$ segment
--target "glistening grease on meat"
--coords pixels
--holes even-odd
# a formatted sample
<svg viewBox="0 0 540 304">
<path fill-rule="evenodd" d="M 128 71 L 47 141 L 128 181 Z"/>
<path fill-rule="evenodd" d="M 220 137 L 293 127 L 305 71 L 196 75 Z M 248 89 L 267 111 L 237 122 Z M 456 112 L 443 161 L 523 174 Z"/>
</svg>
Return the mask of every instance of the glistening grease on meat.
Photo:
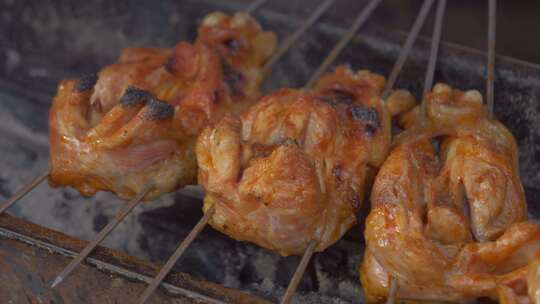
<svg viewBox="0 0 540 304">
<path fill-rule="evenodd" d="M 204 201 L 205 212 L 214 207 L 215 211 L 210 220 L 210 225 L 235 239 L 249 241 L 278 252 L 283 255 L 302 254 L 311 239 L 317 242 L 317 251 L 322 251 L 340 238 L 356 221 L 355 214 L 364 198 L 366 183 L 385 159 L 390 145 L 390 116 L 380 97 L 385 81 L 383 77 L 366 71 L 355 72 L 341 66 L 335 72 L 322 77 L 314 89 L 295 90 L 283 89 L 264 97 L 256 104 L 238 116 L 231 115 L 205 129 L 198 140 L 196 150 L 199 167 L 199 182 L 205 189 L 207 194 Z"/>
<path fill-rule="evenodd" d="M 255 101 L 259 95 L 259 87 L 262 80 L 262 67 L 276 47 L 276 36 L 272 33 L 262 31 L 258 23 L 244 12 L 229 16 L 222 13 L 212 13 L 203 20 L 195 43 L 179 42 L 174 49 L 140 48 L 123 49 L 117 63 L 104 68 L 97 74 L 91 74 L 76 80 L 65 80 L 61 82 L 49 114 L 51 158 L 50 162 L 51 172 L 49 181 L 52 186 L 72 186 L 85 195 L 91 195 L 100 190 L 111 191 L 126 199 L 133 197 L 148 181 L 153 183 L 152 189 L 144 199 L 152 199 L 162 193 L 172 191 L 182 186 L 196 182 L 197 167 L 194 149 L 196 137 L 207 124 L 216 121 L 228 113 L 237 113 Z"/>
<path fill-rule="evenodd" d="M 468 302 L 487 297 L 502 303 L 538 303 L 540 291 L 538 284 L 538 265 L 540 261 L 540 225 L 527 221 L 526 202 L 518 171 L 517 146 L 513 137 L 503 125 L 490 117 L 483 105 L 480 93 L 476 91 L 462 92 L 438 83 L 427 97 L 427 115 L 423 117 L 419 107 L 405 115 L 401 121 L 406 130 L 398 137 L 396 147 L 384 163 L 375 180 L 371 197 L 372 209 L 366 221 L 365 237 L 367 244 L 360 272 L 362 285 L 368 302 L 384 302 L 389 292 L 390 277 L 394 278 L 398 286 L 397 298 L 411 302 Z M 441 140 L 438 152 L 430 141 L 435 137 Z"/>
</svg>

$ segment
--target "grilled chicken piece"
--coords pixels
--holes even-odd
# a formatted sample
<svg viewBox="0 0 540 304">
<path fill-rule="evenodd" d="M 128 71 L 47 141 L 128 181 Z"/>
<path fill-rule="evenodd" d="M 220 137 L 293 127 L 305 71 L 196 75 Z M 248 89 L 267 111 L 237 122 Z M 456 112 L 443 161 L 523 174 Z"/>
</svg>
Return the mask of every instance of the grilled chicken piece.
<svg viewBox="0 0 540 304">
<path fill-rule="evenodd" d="M 282 89 L 263 98 L 240 116 L 228 116 L 218 123 L 206 128 L 198 139 L 196 150 L 199 167 L 199 182 L 205 189 L 204 211 L 215 208 L 209 223 L 216 229 L 238 240 L 249 241 L 284 255 L 302 254 L 310 240 L 317 241 L 316 251 L 322 251 L 337 240 L 356 222 L 355 213 L 364 199 L 366 183 L 386 157 L 390 142 L 390 117 L 386 108 L 381 104 L 380 95 L 385 82 L 383 77 L 366 71 L 353 72 L 345 67 L 340 67 L 335 72 L 322 78 L 313 90 Z"/>
<path fill-rule="evenodd" d="M 482 104 L 482 96 L 476 91 L 461 92 L 439 83 L 427 97 L 427 117 L 423 118 L 418 107 L 403 117 L 402 122 L 407 129 L 398 139 L 399 143 L 382 166 L 375 180 L 371 197 L 372 209 L 367 219 L 365 234 L 367 246 L 360 272 L 362 285 L 369 302 L 382 302 L 388 295 L 390 277 L 396 278 L 398 286 L 397 299 L 417 301 L 435 301 L 467 302 L 483 297 L 488 297 L 504 303 L 539 303 L 540 226 L 527 220 L 526 203 L 518 172 L 517 146 L 511 134 L 501 123 L 489 118 Z M 438 155 L 429 139 L 435 136 L 443 136 Z"/>
<path fill-rule="evenodd" d="M 212 13 L 203 20 L 195 43 L 180 42 L 174 49 L 136 48 L 124 49 L 116 63 L 102 69 L 98 75 L 89 75 L 76 80 L 65 80 L 61 82 L 49 114 L 51 157 L 50 163 L 51 171 L 49 182 L 52 186 L 72 186 L 85 195 L 92 195 L 100 190 L 112 191 L 124 199 L 132 198 L 148 182 L 153 182 L 153 189 L 145 196 L 146 200 L 195 182 L 197 167 L 194 150 L 196 137 L 207 124 L 217 120 L 229 112 L 239 112 L 257 99 L 262 78 L 262 66 L 275 49 L 276 37 L 272 32 L 263 32 L 257 22 L 244 12 L 229 16 L 220 13 Z"/>
</svg>

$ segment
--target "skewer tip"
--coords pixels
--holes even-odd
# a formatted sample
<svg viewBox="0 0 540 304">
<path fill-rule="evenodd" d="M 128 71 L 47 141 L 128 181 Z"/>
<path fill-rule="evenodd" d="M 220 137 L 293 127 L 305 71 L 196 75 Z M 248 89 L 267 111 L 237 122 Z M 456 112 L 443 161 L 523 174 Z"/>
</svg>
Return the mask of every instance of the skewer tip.
<svg viewBox="0 0 540 304">
<path fill-rule="evenodd" d="M 51 285 L 51 289 L 53 289 L 63 281 L 63 277 L 60 275 L 61 276 L 57 276 L 54 281 Z"/>
<path fill-rule="evenodd" d="M 292 298 L 297 288 L 304 273 L 311 258 L 314 253 L 317 246 L 317 242 L 315 240 L 311 240 L 309 243 L 307 248 L 296 270 L 282 299 L 281 300 L 280 304 L 289 304 L 292 300 Z"/>
<path fill-rule="evenodd" d="M 389 295 L 387 299 L 386 304 L 393 304 L 396 302 L 398 287 L 397 280 L 395 277 L 391 277 L 390 282 L 389 291 Z"/>
</svg>

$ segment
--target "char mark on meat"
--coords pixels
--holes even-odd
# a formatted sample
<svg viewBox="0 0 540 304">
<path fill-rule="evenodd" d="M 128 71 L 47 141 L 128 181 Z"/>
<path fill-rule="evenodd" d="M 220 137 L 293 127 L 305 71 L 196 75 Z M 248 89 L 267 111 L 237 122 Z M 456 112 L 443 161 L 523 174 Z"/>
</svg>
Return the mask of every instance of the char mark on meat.
<svg viewBox="0 0 540 304">
<path fill-rule="evenodd" d="M 164 69 L 171 74 L 174 74 L 174 66 L 175 60 L 174 56 L 170 56 L 166 61 L 164 65 Z"/>
<path fill-rule="evenodd" d="M 126 90 L 120 101 L 123 107 L 130 107 L 138 105 L 145 103 L 153 98 L 153 96 L 150 92 L 137 88 L 133 86 L 129 86 Z"/>
<path fill-rule="evenodd" d="M 78 92 L 84 92 L 93 88 L 95 85 L 98 79 L 98 75 L 94 73 L 90 73 L 92 74 L 83 75 L 77 82 L 75 86 L 75 90 Z"/>
<path fill-rule="evenodd" d="M 356 98 L 355 94 L 345 89 L 337 88 L 332 88 L 334 89 L 329 89 L 325 91 L 320 95 L 317 98 L 322 101 L 327 103 L 335 107 L 340 104 L 350 105 L 354 102 Z"/>
<path fill-rule="evenodd" d="M 332 170 L 332 174 L 335 178 L 338 183 L 342 182 L 342 166 L 338 164 L 339 165 L 335 165 Z"/>
<path fill-rule="evenodd" d="M 162 101 L 156 98 L 152 98 L 149 103 L 149 110 L 147 113 L 147 118 L 151 120 L 160 120 L 168 118 L 173 116 L 174 112 L 174 108 L 167 102 L 166 101 Z"/>
<path fill-rule="evenodd" d="M 350 110 L 352 117 L 356 120 L 360 122 L 365 126 L 365 130 L 367 134 L 371 136 L 371 135 L 375 134 L 380 127 L 380 121 L 378 112 L 374 108 L 368 107 L 361 105 L 353 105 Z"/>
<path fill-rule="evenodd" d="M 223 44 L 227 47 L 234 52 L 235 52 L 241 49 L 242 45 L 242 44 L 239 40 L 235 39 L 229 39 L 223 42 Z"/>
<path fill-rule="evenodd" d="M 242 85 L 244 81 L 244 77 L 241 73 L 237 71 L 229 64 L 225 61 L 223 61 L 223 75 L 225 83 L 227 84 L 231 91 L 233 96 L 238 96 L 242 95 Z"/>
</svg>

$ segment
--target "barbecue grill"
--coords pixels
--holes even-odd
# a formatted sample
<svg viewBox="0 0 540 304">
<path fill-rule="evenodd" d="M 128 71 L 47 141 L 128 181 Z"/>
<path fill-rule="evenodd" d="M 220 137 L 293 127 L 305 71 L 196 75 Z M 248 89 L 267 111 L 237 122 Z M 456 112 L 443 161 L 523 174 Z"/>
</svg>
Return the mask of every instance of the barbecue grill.
<svg viewBox="0 0 540 304">
<path fill-rule="evenodd" d="M 0 56 L 3 66 L 0 71 L 0 133 L 4 139 L 1 149 L 0 195 L 6 200 L 48 165 L 47 112 L 57 83 L 60 79 L 94 71 L 113 60 L 121 48 L 136 45 L 169 46 L 180 40 L 193 38 L 198 18 L 214 10 L 232 12 L 248 8 L 248 4 L 241 1 L 163 1 L 160 5 L 122 1 L 98 1 L 83 3 L 59 2 L 54 4 L 6 2 L 0 6 L 6 14 L 0 22 Z M 101 246 L 62 284 L 52 291 L 49 286 L 56 276 L 86 244 L 82 239 L 92 239 L 125 204 L 111 194 L 100 193 L 91 198 L 84 198 L 71 189 L 51 189 L 42 183 L 9 210 L 12 215 L 0 215 L 0 268 L 0 298 L 22 303 L 36 301 L 56 303 L 133 303 L 180 241 L 184 239 L 202 216 L 201 204 L 190 188 L 164 196 L 152 203 L 139 205 L 108 237 Z M 235 241 L 206 228 L 186 252 L 183 261 L 175 266 L 176 272 L 168 276 L 163 287 L 152 300 L 159 303 L 189 303 L 196 300 L 213 303 L 253 303 L 276 302 L 282 295 L 298 265 L 300 257 L 283 258 L 253 245 Z M 266 29 L 276 31 L 285 46 L 283 56 L 275 64 L 266 82 L 266 91 L 285 86 L 300 87 L 308 80 L 336 42 L 345 35 L 354 18 L 370 1 L 355 2 L 348 7 L 341 1 L 323 1 L 307 4 L 300 1 L 266 1 L 254 14 Z M 540 215 L 540 209 L 533 204 L 539 179 L 537 143 L 540 133 L 536 120 L 540 117 L 535 101 L 539 93 L 540 66 L 498 55 L 494 96 L 495 114 L 513 133 L 520 147 L 521 175 L 533 217 Z M 357 302 L 362 297 L 357 274 L 362 252 L 362 228 L 357 226 L 335 245 L 311 259 L 294 300 L 313 303 L 340 303 Z M 408 33 L 382 28 L 390 13 L 380 6 L 333 63 L 349 63 L 355 68 L 366 68 L 384 75 L 389 75 Z M 439 54 L 435 79 L 460 88 L 476 88 L 485 92 L 486 64 L 485 52 L 443 42 Z M 409 89 L 420 98 L 430 51 L 430 39 L 419 37 L 394 86 Z M 286 38 L 310 23 L 295 41 Z M 428 19 L 423 28 L 432 28 L 433 21 Z M 348 16 L 351 20 L 340 20 L 340 16 Z"/>
</svg>

